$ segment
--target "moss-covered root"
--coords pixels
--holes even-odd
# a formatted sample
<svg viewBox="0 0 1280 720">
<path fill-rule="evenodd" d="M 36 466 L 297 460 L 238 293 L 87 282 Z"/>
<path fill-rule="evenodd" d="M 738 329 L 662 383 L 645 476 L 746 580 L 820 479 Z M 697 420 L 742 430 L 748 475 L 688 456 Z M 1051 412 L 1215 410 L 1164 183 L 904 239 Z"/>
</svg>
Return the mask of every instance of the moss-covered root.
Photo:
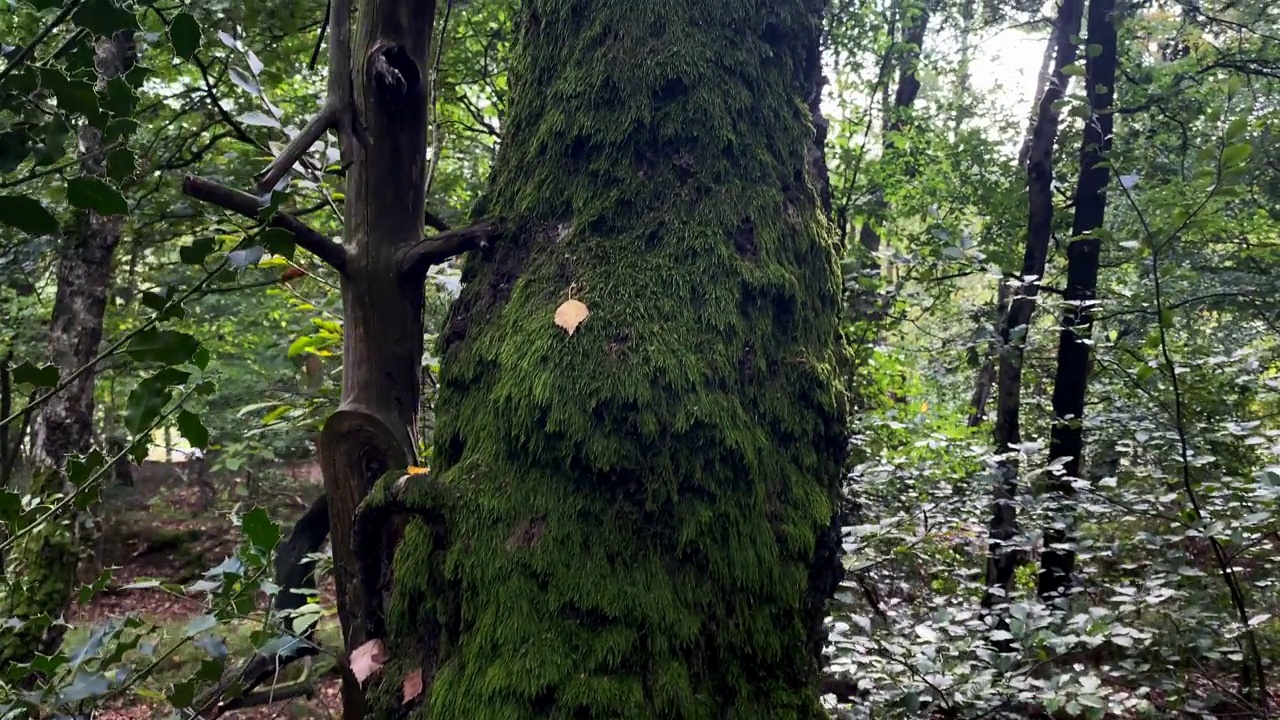
<svg viewBox="0 0 1280 720">
<path fill-rule="evenodd" d="M 719 718 L 774 720 L 819 718 L 814 634 L 837 561 L 830 530 L 846 447 L 837 250 L 824 222 L 805 159 L 814 137 L 806 102 L 817 62 L 823 0 L 707 0 L 663 3 L 628 0 L 525 0 L 522 36 L 513 57 L 510 109 L 486 211 L 517 227 L 467 264 L 464 290 L 445 331 L 434 470 L 460 500 L 448 513 L 448 546 L 420 519 L 409 520 L 396 550 L 384 638 L 391 660 L 371 690 L 373 716 L 452 720 Z M 572 297 L 591 313 L 570 333 L 554 322 L 556 308 Z M 428 691 L 403 704 L 403 679 L 424 668 Z"/>
</svg>

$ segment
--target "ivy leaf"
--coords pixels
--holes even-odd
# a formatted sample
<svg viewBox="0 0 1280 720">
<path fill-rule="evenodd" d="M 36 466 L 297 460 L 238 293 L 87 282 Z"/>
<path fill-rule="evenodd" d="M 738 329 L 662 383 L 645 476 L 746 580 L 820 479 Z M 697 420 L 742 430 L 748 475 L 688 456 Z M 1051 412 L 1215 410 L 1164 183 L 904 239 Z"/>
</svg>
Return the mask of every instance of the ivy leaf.
<svg viewBox="0 0 1280 720">
<path fill-rule="evenodd" d="M 198 415 L 186 410 L 182 410 L 177 414 L 176 423 L 179 431 L 192 447 L 203 450 L 207 448 L 209 443 L 209 432 Z"/>
<path fill-rule="evenodd" d="M 14 383 L 30 385 L 35 388 L 52 388 L 58 384 L 60 377 L 59 369 L 50 363 L 38 367 L 28 361 L 26 361 L 12 369 L 12 376 Z"/>
<path fill-rule="evenodd" d="M 126 404 L 124 425 L 128 431 L 136 435 L 145 432 L 159 416 L 173 395 L 173 387 L 191 377 L 188 373 L 169 367 L 162 370 L 140 382 L 129 395 Z"/>
<path fill-rule="evenodd" d="M 135 14 L 117 7 L 111 0 L 86 0 L 73 15 L 74 22 L 81 27 L 101 36 L 109 37 L 118 30 L 138 30 L 137 18 Z"/>
<path fill-rule="evenodd" d="M 179 257 L 182 263 L 193 265 L 201 265 L 205 260 L 217 247 L 217 241 L 212 237 L 202 237 L 194 240 L 188 245 L 180 247 L 179 252 Z"/>
<path fill-rule="evenodd" d="M 132 151 L 126 148 L 119 148 L 108 155 L 106 166 L 108 175 L 112 180 L 122 181 L 131 176 L 136 170 L 137 166 L 136 159 Z"/>
<path fill-rule="evenodd" d="M 295 254 L 296 246 L 296 237 L 290 232 L 282 228 L 271 227 L 265 230 L 258 236 L 257 240 L 267 252 L 292 260 Z"/>
<path fill-rule="evenodd" d="M 119 191 L 103 180 L 87 176 L 81 176 L 67 181 L 66 189 L 68 202 L 74 207 L 95 211 L 102 215 L 123 215 L 128 213 L 127 201 Z"/>
<path fill-rule="evenodd" d="M 173 691 L 167 696 L 167 700 L 175 708 L 181 709 L 189 706 L 194 702 L 195 696 L 195 686 L 193 681 L 187 681 L 175 684 Z"/>
<path fill-rule="evenodd" d="M 0 490 L 0 521 L 11 522 L 15 520 L 21 515 L 22 509 L 22 502 L 21 498 L 18 494 L 8 490 Z"/>
<path fill-rule="evenodd" d="M 239 67 L 232 66 L 229 72 L 231 80 L 239 87 L 249 93 L 256 96 L 261 95 L 261 89 L 257 81 L 249 74 Z"/>
<path fill-rule="evenodd" d="M 168 30 L 171 43 L 177 56 L 185 60 L 191 60 L 199 49 L 202 41 L 202 34 L 199 22 L 189 13 L 183 12 L 176 15 L 171 22 Z"/>
<path fill-rule="evenodd" d="M 237 120 L 246 125 L 255 126 L 281 128 L 279 121 L 275 118 L 265 113 L 258 111 L 250 111 L 239 116 Z"/>
<path fill-rule="evenodd" d="M 255 508 L 245 514 L 242 520 L 242 530 L 249 541 L 256 547 L 268 552 L 274 549 L 280 540 L 281 534 L 279 526 L 271 520 L 266 510 L 261 508 Z"/>
<path fill-rule="evenodd" d="M 411 702 L 421 695 L 423 688 L 423 675 L 421 667 L 408 671 L 405 675 L 402 682 L 402 704 L 406 704 Z"/>
<path fill-rule="evenodd" d="M 255 77 L 260 75 L 265 66 L 252 50 L 246 50 L 246 58 L 249 62 L 250 70 Z"/>
<path fill-rule="evenodd" d="M 228 262 L 236 269 L 243 269 L 251 265 L 257 264 L 264 254 L 264 249 L 260 246 L 252 247 L 233 251 L 228 254 Z"/>
<path fill-rule="evenodd" d="M 211 614 L 206 614 L 195 617 L 186 624 L 185 631 L 186 636 L 191 637 L 210 630 L 217 626 L 217 619 Z"/>
<path fill-rule="evenodd" d="M 108 692 L 110 686 L 109 679 L 103 673 L 77 671 L 72 683 L 60 694 L 59 701 L 64 704 L 76 703 L 91 698 L 100 697 Z"/>
<path fill-rule="evenodd" d="M 1226 148 L 1222 154 L 1222 164 L 1229 167 L 1240 165 L 1249 158 L 1253 150 L 1252 144 L 1247 142 L 1232 145 Z"/>
<path fill-rule="evenodd" d="M 554 319 L 555 324 L 563 329 L 571 336 L 582 322 L 586 320 L 590 313 L 588 307 L 580 301 L 570 298 L 560 305 L 555 312 Z"/>
<path fill-rule="evenodd" d="M 199 347 L 199 341 L 192 335 L 176 331 L 151 329 L 140 333 L 131 340 L 127 349 L 130 356 L 137 360 L 159 362 L 169 365 L 177 365 L 191 360 Z"/>
<path fill-rule="evenodd" d="M 34 235 L 55 234 L 60 228 L 55 216 L 33 197 L 12 195 L 0 195 L 0 223 Z"/>
</svg>

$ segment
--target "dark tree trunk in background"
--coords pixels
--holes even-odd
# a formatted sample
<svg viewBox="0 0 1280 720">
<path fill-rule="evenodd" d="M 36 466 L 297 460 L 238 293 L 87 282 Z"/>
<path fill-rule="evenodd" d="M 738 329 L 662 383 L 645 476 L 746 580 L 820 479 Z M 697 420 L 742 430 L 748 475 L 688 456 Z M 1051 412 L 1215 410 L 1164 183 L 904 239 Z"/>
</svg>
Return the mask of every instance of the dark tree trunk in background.
<svg viewBox="0 0 1280 720">
<path fill-rule="evenodd" d="M 0 616 L 34 619 L 20 629 L 0 632 L 0 665 L 28 660 L 37 652 L 49 652 L 58 646 L 65 628 L 60 625 L 48 626 L 37 618 L 59 618 L 73 595 L 82 540 L 80 533 L 86 518 L 74 513 L 67 517 L 53 519 L 42 528 L 18 538 L 7 559 L 5 585 L 0 590 Z M 121 237 L 125 216 L 104 216 L 94 211 L 81 211 L 63 236 L 57 271 L 57 288 L 50 330 L 50 359 L 65 379 L 92 363 L 99 350 L 112 271 L 113 255 Z M 89 367 L 41 407 L 32 425 L 32 495 L 44 495 L 65 490 L 64 464 L 70 456 L 87 453 L 92 445 L 96 369 Z M 98 42 L 95 63 L 102 83 L 128 73 L 134 65 L 136 49 L 132 32 L 122 31 Z M 80 169 L 85 176 L 106 177 L 103 131 L 85 122 L 79 132 Z"/>
<path fill-rule="evenodd" d="M 1064 95 L 1069 79 L 1062 70 L 1075 62 L 1077 54 L 1074 40 L 1080 30 L 1083 0 L 1063 0 L 1056 25 L 1056 57 L 1052 74 L 1039 101 L 1028 161 L 1028 226 L 1023 263 L 1018 280 L 1010 289 L 1010 306 L 1001 325 L 997 388 L 997 402 L 994 441 L 997 453 L 1012 453 L 1021 443 L 1020 421 L 1022 368 L 1025 345 L 1045 268 L 1053 221 L 1053 155 L 1061 115 L 1055 105 Z M 998 462 L 989 532 L 989 557 L 983 606 L 989 609 L 1004 601 L 1012 584 L 1021 555 L 1013 545 L 1018 533 L 1016 502 L 1018 491 L 1018 465 L 1013 455 Z"/>
<path fill-rule="evenodd" d="M 970 414 L 967 421 L 967 427 L 978 427 L 985 421 L 987 414 L 987 407 L 997 374 L 996 362 L 1000 352 L 999 334 L 1007 311 L 1009 291 L 1009 285 L 1002 280 L 997 289 L 997 295 L 994 307 L 995 320 L 991 326 L 994 336 L 988 340 L 982 340 L 976 350 L 980 353 L 981 362 L 975 382 L 975 386 L 970 403 Z"/>
<path fill-rule="evenodd" d="M 1038 100 L 1044 96 L 1053 70 L 1059 36 L 1058 32 L 1053 32 L 1046 41 L 1041 64 L 1037 77 L 1037 83 L 1034 97 Z M 1018 168 L 1026 170 L 1032 149 L 1035 132 L 1039 119 L 1040 108 L 1038 106 L 1030 115 L 1026 132 L 1019 150 L 1018 161 Z"/>
<path fill-rule="evenodd" d="M 1080 479 L 1084 444 L 1082 424 L 1091 362 L 1089 341 L 1093 320 L 1093 306 L 1096 300 L 1101 240 L 1097 233 L 1104 223 L 1111 166 L 1099 164 L 1110 157 L 1114 116 L 1111 111 L 1117 67 L 1117 33 L 1115 11 L 1116 0 L 1091 0 L 1088 13 L 1087 44 L 1102 48 L 1090 54 L 1086 62 L 1086 81 L 1091 113 L 1083 132 L 1080 173 L 1074 199 L 1072 239 L 1068 247 L 1068 268 L 1052 405 L 1054 414 L 1050 445 L 1050 459 L 1065 461 L 1049 480 L 1049 490 L 1057 501 L 1051 524 L 1045 528 L 1038 591 L 1043 600 L 1053 600 L 1070 589 L 1075 556 L 1071 526 L 1073 483 Z"/>
<path fill-rule="evenodd" d="M 898 55 L 898 83 L 891 105 L 885 108 L 886 115 L 881 162 L 885 162 L 896 155 L 894 149 L 898 140 L 897 136 L 909 127 L 910 113 L 920 90 L 921 84 L 918 76 L 919 64 L 930 17 L 930 5 L 924 4 L 917 6 L 913 5 L 904 9 L 904 27 Z M 866 212 L 868 216 L 861 226 L 859 240 L 869 262 L 867 273 L 873 275 L 878 274 L 880 270 L 876 255 L 880 250 L 882 239 L 878 226 L 884 223 L 889 209 L 882 187 L 877 189 Z"/>
</svg>

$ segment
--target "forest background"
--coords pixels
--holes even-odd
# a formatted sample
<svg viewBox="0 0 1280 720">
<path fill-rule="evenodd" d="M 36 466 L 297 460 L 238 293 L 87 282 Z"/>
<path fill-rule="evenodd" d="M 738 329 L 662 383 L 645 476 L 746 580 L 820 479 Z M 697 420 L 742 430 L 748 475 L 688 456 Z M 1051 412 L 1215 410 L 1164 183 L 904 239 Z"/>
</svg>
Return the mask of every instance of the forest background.
<svg viewBox="0 0 1280 720">
<path fill-rule="evenodd" d="M 825 89 L 815 109 L 826 164 L 825 230 L 842 247 L 844 378 L 851 404 L 842 540 L 844 576 L 827 611 L 825 665 L 816 680 L 828 712 L 840 717 L 1267 717 L 1275 710 L 1274 667 L 1280 656 L 1280 586 L 1271 561 L 1280 542 L 1280 344 L 1276 270 L 1280 255 L 1280 10 L 1263 1 L 1197 0 L 834 0 L 820 33 Z M 326 514 L 316 448 L 342 393 L 344 317 L 340 274 L 300 227 L 271 218 L 280 209 L 326 238 L 343 235 L 344 165 L 336 138 L 310 120 L 326 113 L 326 5 L 315 0 L 0 0 L 0 558 L 0 704 L 10 718 L 41 708 L 51 714 L 336 713 L 338 674 L 379 674 L 385 658 L 339 631 L 327 548 L 312 522 Z M 425 333 L 412 476 L 432 466 L 441 338 L 463 284 L 461 251 L 476 250 L 473 222 L 508 127 L 509 68 L 531 2 L 471 0 L 441 3 L 432 26 L 424 180 L 426 237 L 434 240 L 421 312 Z M 421 667 L 391 677 L 406 706 L 424 691 Z M 316 563 L 320 583 L 285 576 L 303 560 Z M 570 335 L 582 318 L 554 316 Z"/>
</svg>

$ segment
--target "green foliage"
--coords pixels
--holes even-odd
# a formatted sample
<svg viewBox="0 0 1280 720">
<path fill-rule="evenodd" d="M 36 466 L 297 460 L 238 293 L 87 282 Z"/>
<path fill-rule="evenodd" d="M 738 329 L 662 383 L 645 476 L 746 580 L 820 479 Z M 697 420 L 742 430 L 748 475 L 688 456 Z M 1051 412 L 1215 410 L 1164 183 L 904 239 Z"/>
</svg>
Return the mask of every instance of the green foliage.
<svg viewBox="0 0 1280 720">
<path fill-rule="evenodd" d="M 798 163 L 810 131 L 798 106 L 773 101 L 794 56 L 757 43 L 754 19 L 710 40 L 692 32 L 723 25 L 723 3 L 663 4 L 642 28 L 610 23 L 612 9 L 584 17 L 565 2 L 535 2 L 550 29 L 570 15 L 581 25 L 547 42 L 546 55 L 510 54 L 518 2 L 473 0 L 445 4 L 428 151 L 428 208 L 455 227 L 482 213 L 527 220 L 468 269 L 464 287 L 455 266 L 433 267 L 424 315 L 431 346 L 466 312 L 482 327 L 423 359 L 425 413 L 416 437 L 448 494 L 415 488 L 417 506 L 449 511 L 449 545 L 421 518 L 407 521 L 387 616 L 402 636 L 374 701 L 399 710 L 399 679 L 423 653 L 414 633 L 442 618 L 446 656 L 434 690 L 438 718 L 562 688 L 561 702 L 639 714 L 645 692 L 691 714 L 727 711 L 702 706 L 707 673 L 680 660 L 699 642 L 751 649 L 757 661 L 799 666 L 798 630 L 779 620 L 804 584 L 798 569 L 829 504 L 816 479 L 830 477 L 832 387 L 845 386 L 854 402 L 844 583 L 831 609 L 828 671 L 856 682 L 856 697 L 825 702 L 848 717 L 996 716 L 1228 716 L 1241 708 L 1239 677 L 1256 644 L 1274 686 L 1280 610 L 1274 565 L 1280 461 L 1276 295 L 1280 209 L 1275 22 L 1265 3 L 1149 3 L 1124 9 L 1110 200 L 1105 228 L 1085 435 L 1087 476 L 1073 501 L 1081 587 L 1062 612 L 1050 612 L 1033 595 L 1043 529 L 1061 517 L 1044 495 L 1058 300 L 1049 292 L 1026 335 L 1018 546 L 1031 561 L 1019 568 L 1006 629 L 991 631 L 981 611 L 994 449 L 989 422 L 970 428 L 970 396 L 995 343 L 996 286 L 1019 266 L 1026 223 L 1025 173 L 1015 161 L 1033 99 L 991 79 L 990 49 L 1040 19 L 1041 2 L 833 2 L 825 36 L 833 231 L 846 245 L 843 292 L 885 297 L 885 318 L 852 307 L 843 320 L 850 358 L 816 357 L 807 348 L 828 333 L 840 290 L 810 256 L 830 252 L 822 229 L 778 218 Z M 339 401 L 343 336 L 338 276 L 297 249 L 289 233 L 217 214 L 181 195 L 181 174 L 196 173 L 242 189 L 314 112 L 325 69 L 308 67 L 324 2 L 201 0 L 173 8 L 127 0 L 85 0 L 58 25 L 59 1 L 11 0 L 0 15 L 0 363 L 7 375 L 6 441 L 27 432 L 45 394 L 70 381 L 47 352 L 58 250 L 74 243 L 87 211 L 122 220 L 96 391 L 98 434 L 126 436 L 119 457 L 142 457 L 154 433 L 173 428 L 218 471 L 245 473 L 313 453 L 312 436 Z M 130 693 L 183 709 L 224 669 L 255 651 L 289 654 L 313 626 L 336 653 L 341 641 L 320 602 L 269 620 L 252 611 L 283 533 L 263 510 L 244 512 L 239 553 L 195 583 L 146 585 L 199 596 L 207 610 L 173 625 L 135 617 L 67 628 L 60 621 L 116 451 L 70 460 L 65 476 L 30 476 L 23 447 L 0 492 L 0 681 L 10 711 L 83 712 Z M 344 192 L 335 142 L 324 137 L 270 201 L 339 236 Z M 1061 290 L 1081 129 L 1088 120 L 1083 61 L 1070 68 L 1053 178 L 1060 192 L 1046 284 Z M 910 124 L 886 133 L 906 22 L 931 12 Z M 99 84 L 95 44 L 120 29 L 137 30 L 138 68 Z M 76 142 L 85 125 L 103 132 L 105 179 L 84 172 Z M 549 319 L 570 293 L 590 307 L 590 318 L 568 338 Z M 658 559 L 676 551 L 699 557 L 704 572 L 671 579 Z M 747 264 L 725 250 L 747 217 L 760 258 Z M 868 259 L 854 247 L 863 222 L 883 237 L 881 257 Z M 697 110 L 676 118 L 664 110 L 668 91 L 687 93 Z M 742 73 L 738 85 L 704 80 L 717 62 Z M 746 496 L 735 483 L 767 476 L 772 494 Z M 596 474 L 595 495 L 564 480 L 585 467 Z M 107 574 L 81 588 L 82 603 L 115 582 Z M 748 687 L 754 670 L 726 663 L 721 672 Z M 582 611 L 577 627 L 550 624 L 566 606 Z M 696 608 L 676 603 L 693 586 L 710 589 Z M 512 88 L 538 95 L 509 117 Z M 733 609 L 740 592 L 765 599 L 760 608 Z M 38 670 L 34 695 L 10 692 Z M 31 664 L 5 664 L 47 641 Z M 1015 653 L 995 655 L 989 641 L 1012 641 Z M 1243 616 L 1223 577 L 1242 586 Z M 1083 57 L 1102 48 L 1082 37 Z"/>
</svg>

